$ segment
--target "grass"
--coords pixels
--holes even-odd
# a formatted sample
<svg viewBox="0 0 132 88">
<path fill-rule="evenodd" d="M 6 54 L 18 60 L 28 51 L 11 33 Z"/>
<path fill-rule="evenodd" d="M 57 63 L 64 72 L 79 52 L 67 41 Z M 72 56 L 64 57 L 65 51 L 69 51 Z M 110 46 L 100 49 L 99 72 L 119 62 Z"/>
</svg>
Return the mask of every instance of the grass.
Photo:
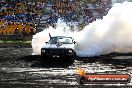
<svg viewBox="0 0 132 88">
<path fill-rule="evenodd" d="M 29 40 L 0 40 L 0 43 L 24 43 L 22 44 L 27 43 L 31 43 L 33 41 Z"/>
</svg>

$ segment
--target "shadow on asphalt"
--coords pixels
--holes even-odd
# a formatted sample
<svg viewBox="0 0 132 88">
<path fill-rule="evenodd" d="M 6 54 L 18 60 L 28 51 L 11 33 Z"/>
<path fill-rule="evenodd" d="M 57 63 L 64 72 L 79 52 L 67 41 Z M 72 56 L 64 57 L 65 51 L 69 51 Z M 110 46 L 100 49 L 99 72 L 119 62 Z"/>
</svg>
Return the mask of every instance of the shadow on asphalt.
<svg viewBox="0 0 132 88">
<path fill-rule="evenodd" d="M 53 68 L 53 67 L 62 68 L 62 67 L 65 68 L 73 64 L 74 63 L 74 59 L 72 58 L 65 59 L 67 58 L 63 59 L 65 58 L 51 58 L 43 57 L 40 55 L 27 55 L 29 56 L 25 56 L 18 59 L 21 60 L 23 60 L 28 62 L 32 62 L 34 63 L 30 66 L 33 67 L 40 67 Z"/>
<path fill-rule="evenodd" d="M 51 58 L 43 57 L 40 55 L 30 55 L 19 58 L 21 60 L 23 60 L 29 62 L 34 62 L 32 65 L 32 67 L 45 67 L 49 68 L 54 67 L 66 67 L 71 66 L 74 62 L 74 60 L 81 61 L 84 63 L 93 63 L 97 62 L 105 64 L 113 64 L 114 66 L 118 65 L 116 66 L 120 65 L 124 67 L 127 66 L 132 66 L 132 58 L 130 59 L 113 59 L 113 57 L 124 56 L 128 56 L 128 55 L 132 57 L 132 53 L 127 54 L 115 53 L 110 53 L 112 54 L 98 56 L 92 57 L 77 57 L 73 59 L 74 58 L 69 59 L 71 58 L 64 58 L 66 59 L 60 58 Z"/>
</svg>

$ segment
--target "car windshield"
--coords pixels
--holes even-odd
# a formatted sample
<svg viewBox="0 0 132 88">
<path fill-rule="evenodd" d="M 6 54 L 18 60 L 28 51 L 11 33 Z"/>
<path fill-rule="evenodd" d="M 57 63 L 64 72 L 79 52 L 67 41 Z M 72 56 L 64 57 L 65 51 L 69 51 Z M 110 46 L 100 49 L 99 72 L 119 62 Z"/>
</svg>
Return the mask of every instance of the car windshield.
<svg viewBox="0 0 132 88">
<path fill-rule="evenodd" d="M 72 44 L 73 42 L 71 37 L 51 37 L 50 42 L 52 44 L 57 44 L 57 42 L 61 42 L 63 44 Z"/>
</svg>

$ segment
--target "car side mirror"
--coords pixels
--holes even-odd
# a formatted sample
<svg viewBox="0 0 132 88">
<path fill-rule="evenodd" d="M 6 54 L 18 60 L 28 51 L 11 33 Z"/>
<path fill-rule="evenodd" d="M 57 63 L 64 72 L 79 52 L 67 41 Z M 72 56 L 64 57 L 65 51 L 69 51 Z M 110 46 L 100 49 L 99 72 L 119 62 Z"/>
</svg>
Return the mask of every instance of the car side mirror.
<svg viewBox="0 0 132 88">
<path fill-rule="evenodd" d="M 45 42 L 47 44 L 50 42 Z"/>
<path fill-rule="evenodd" d="M 74 44 L 77 44 L 75 43 L 77 42 L 73 41 Z"/>
</svg>

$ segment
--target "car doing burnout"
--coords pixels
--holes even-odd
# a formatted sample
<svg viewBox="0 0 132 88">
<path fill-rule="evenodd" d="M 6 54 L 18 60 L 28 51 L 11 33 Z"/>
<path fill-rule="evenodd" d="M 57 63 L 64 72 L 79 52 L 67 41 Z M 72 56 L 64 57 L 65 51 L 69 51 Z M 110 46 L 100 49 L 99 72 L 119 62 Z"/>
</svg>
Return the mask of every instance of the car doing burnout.
<svg viewBox="0 0 132 88">
<path fill-rule="evenodd" d="M 51 58 L 55 57 L 60 58 L 58 57 L 63 57 L 63 58 L 67 57 L 72 58 L 76 56 L 76 53 L 74 49 L 75 43 L 75 42 L 72 37 L 61 36 L 57 36 L 51 37 L 50 35 L 50 39 L 49 42 L 46 42 L 46 46 L 45 44 L 41 49 L 41 55 L 47 57 L 53 57 Z"/>
</svg>

